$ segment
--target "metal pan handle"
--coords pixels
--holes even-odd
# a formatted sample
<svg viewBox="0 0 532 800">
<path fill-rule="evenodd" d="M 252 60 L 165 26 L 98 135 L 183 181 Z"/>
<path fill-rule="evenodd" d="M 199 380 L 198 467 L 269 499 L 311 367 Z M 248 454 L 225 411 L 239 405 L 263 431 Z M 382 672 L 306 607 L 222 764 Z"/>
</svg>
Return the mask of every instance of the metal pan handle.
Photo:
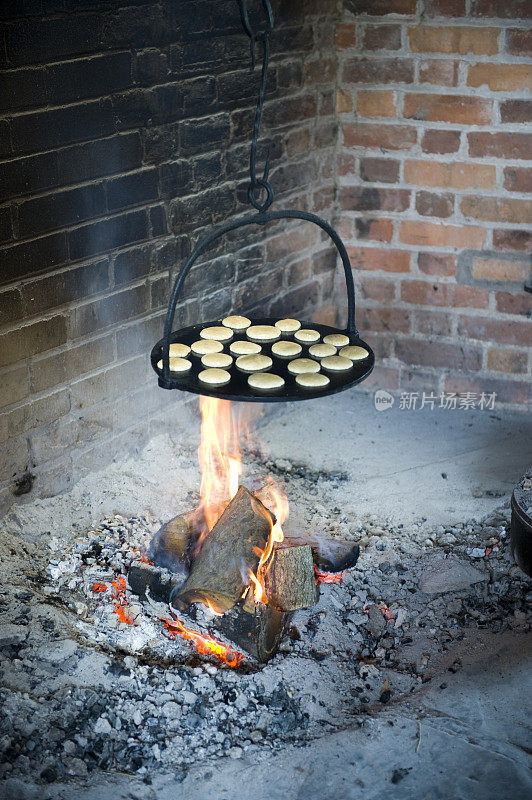
<svg viewBox="0 0 532 800">
<path fill-rule="evenodd" d="M 355 323 L 355 297 L 353 276 L 350 261 L 345 247 L 339 235 L 331 225 L 317 215 L 308 212 L 293 210 L 285 210 L 276 212 L 259 213 L 224 225 L 216 229 L 209 235 L 200 241 L 187 260 L 177 278 L 172 291 L 165 321 L 162 358 L 163 364 L 163 380 L 170 380 L 169 357 L 169 349 L 176 307 L 183 283 L 197 258 L 218 238 L 233 230 L 249 225 L 264 225 L 272 221 L 283 219 L 298 219 L 315 224 L 326 232 L 336 247 L 343 263 L 347 295 L 347 332 L 358 335 Z"/>
</svg>

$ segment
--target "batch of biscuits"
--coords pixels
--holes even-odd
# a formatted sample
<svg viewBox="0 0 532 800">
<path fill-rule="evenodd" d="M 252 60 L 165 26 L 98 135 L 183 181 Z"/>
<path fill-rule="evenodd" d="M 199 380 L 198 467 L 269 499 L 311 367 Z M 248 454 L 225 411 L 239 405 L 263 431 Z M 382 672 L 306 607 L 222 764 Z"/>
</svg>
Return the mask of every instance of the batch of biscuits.
<svg viewBox="0 0 532 800">
<path fill-rule="evenodd" d="M 203 369 L 197 374 L 199 383 L 212 389 L 229 385 L 232 377 L 231 371 L 233 367 L 248 376 L 247 381 L 251 393 L 264 393 L 280 391 L 285 385 L 285 379 L 274 371 L 276 358 L 285 363 L 290 376 L 301 389 L 315 391 L 328 388 L 331 380 L 329 376 L 349 373 L 355 362 L 367 358 L 369 354 L 365 348 L 351 344 L 348 336 L 342 333 L 332 333 L 324 336 L 322 342 L 319 331 L 301 327 L 299 320 L 288 318 L 279 320 L 273 325 L 266 324 L 252 325 L 248 317 L 233 315 L 223 319 L 221 325 L 205 327 L 199 333 L 200 338 L 189 345 L 177 342 L 170 344 L 169 357 L 169 370 L 175 375 L 188 373 L 193 367 L 193 358 L 200 358 Z M 302 357 L 303 347 L 308 348 L 308 357 Z M 162 371 L 163 364 L 161 359 L 156 366 Z M 271 356 L 263 351 L 269 348 Z"/>
</svg>

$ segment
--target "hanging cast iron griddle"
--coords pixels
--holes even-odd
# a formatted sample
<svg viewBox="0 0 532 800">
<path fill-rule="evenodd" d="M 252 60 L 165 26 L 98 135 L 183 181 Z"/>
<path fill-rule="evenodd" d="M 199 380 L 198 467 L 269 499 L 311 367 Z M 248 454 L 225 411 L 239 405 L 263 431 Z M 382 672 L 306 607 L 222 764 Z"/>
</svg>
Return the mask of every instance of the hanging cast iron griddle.
<svg viewBox="0 0 532 800">
<path fill-rule="evenodd" d="M 248 198 L 257 213 L 218 227 L 198 244 L 185 263 L 173 287 L 166 318 L 163 337 L 154 347 L 151 354 L 151 363 L 158 376 L 159 386 L 166 389 L 174 389 L 236 401 L 267 402 L 303 400 L 333 394 L 356 385 L 370 375 L 375 361 L 373 351 L 359 336 L 355 323 L 355 307 L 354 286 L 351 265 L 345 246 L 334 228 L 317 215 L 303 211 L 291 210 L 268 212 L 274 197 L 272 186 L 268 181 L 269 167 L 269 151 L 262 178 L 256 176 L 256 151 L 266 84 L 269 55 L 269 37 L 273 27 L 273 13 L 269 0 L 261 0 L 267 21 L 262 32 L 254 31 L 250 22 L 245 0 L 238 0 L 243 27 L 250 40 L 252 71 L 255 63 L 255 42 L 260 41 L 263 48 L 262 72 L 251 145 Z M 366 357 L 353 361 L 350 368 L 344 371 L 328 370 L 320 363 L 320 372 L 330 380 L 326 386 L 318 388 L 308 388 L 300 386 L 288 368 L 289 359 L 276 357 L 272 352 L 273 341 L 261 343 L 261 354 L 269 356 L 274 363 L 266 370 L 284 379 L 282 388 L 271 391 L 254 389 L 248 384 L 249 373 L 242 372 L 236 365 L 236 356 L 228 370 L 231 377 L 228 383 L 218 386 L 207 384 L 200 380 L 199 375 L 205 368 L 201 361 L 201 356 L 191 353 L 186 357 L 193 365 L 187 372 L 171 372 L 170 367 L 170 344 L 181 343 L 189 346 L 198 340 L 204 328 L 223 325 L 220 319 L 172 331 L 176 307 L 184 281 L 198 257 L 208 249 L 212 243 L 229 232 L 248 225 L 263 226 L 270 222 L 283 219 L 297 219 L 315 224 L 328 235 L 337 249 L 343 264 L 347 294 L 347 328 L 343 330 L 310 322 L 301 321 L 301 329 L 312 329 L 320 334 L 319 344 L 328 335 L 341 333 L 349 338 L 349 344 L 363 348 L 367 353 Z M 246 331 L 234 331 L 232 337 L 223 343 L 223 353 L 230 353 L 229 347 L 233 341 L 248 339 Z M 251 319 L 251 325 L 274 325 L 283 315 L 273 318 Z M 308 352 L 311 345 L 300 341 L 303 350 L 296 358 L 311 358 L 315 361 L 321 361 Z M 293 336 L 283 334 L 282 340 L 298 341 Z M 266 196 L 262 204 L 259 199 L 263 191 Z"/>
</svg>

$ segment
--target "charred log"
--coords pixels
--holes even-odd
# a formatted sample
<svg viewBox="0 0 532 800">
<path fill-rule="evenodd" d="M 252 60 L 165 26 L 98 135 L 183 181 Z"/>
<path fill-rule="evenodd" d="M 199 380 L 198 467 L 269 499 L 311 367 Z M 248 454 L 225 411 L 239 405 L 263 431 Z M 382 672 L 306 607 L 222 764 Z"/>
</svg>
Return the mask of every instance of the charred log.
<svg viewBox="0 0 532 800">
<path fill-rule="evenodd" d="M 168 603 L 170 599 L 172 592 L 179 589 L 184 583 L 188 575 L 188 571 L 182 563 L 179 572 L 171 572 L 168 570 L 142 562 L 133 563 L 128 571 L 127 580 L 128 584 L 131 590 L 140 597 L 143 598 L 147 596 L 147 590 L 151 598 L 158 602 Z"/>
<path fill-rule="evenodd" d="M 291 547 L 282 547 L 275 550 L 271 566 L 259 575 L 263 582 L 268 603 L 282 611 L 289 611 L 314 606 L 318 599 L 318 591 L 315 581 L 314 569 L 311 546 L 306 545 Z"/>
<path fill-rule="evenodd" d="M 328 535 L 312 534 L 288 534 L 281 546 L 291 548 L 295 546 L 310 545 L 314 562 L 318 568 L 325 571 L 334 572 L 345 570 L 355 566 L 360 554 L 360 547 L 351 541 L 334 538 Z"/>
<path fill-rule="evenodd" d="M 230 640 L 260 663 L 265 663 L 275 655 L 279 647 L 284 632 L 290 618 L 289 614 L 271 606 L 257 603 L 251 613 L 245 610 L 241 604 L 236 604 L 221 617 L 216 618 L 210 626 L 213 634 L 217 631 Z"/>
<path fill-rule="evenodd" d="M 179 571 L 184 563 L 189 567 L 193 559 L 197 542 L 203 528 L 204 521 L 203 516 L 199 511 L 191 511 L 177 516 L 161 527 L 154 536 L 150 544 L 150 559 L 159 566 L 174 571 Z"/>
</svg>

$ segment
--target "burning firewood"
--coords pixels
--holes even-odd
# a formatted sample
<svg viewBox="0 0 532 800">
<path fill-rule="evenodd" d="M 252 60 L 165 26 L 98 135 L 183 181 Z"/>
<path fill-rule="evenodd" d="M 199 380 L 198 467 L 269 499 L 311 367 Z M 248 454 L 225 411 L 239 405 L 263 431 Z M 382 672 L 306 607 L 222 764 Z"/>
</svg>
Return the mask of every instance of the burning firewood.
<svg viewBox="0 0 532 800">
<path fill-rule="evenodd" d="M 360 547 L 351 541 L 335 538 L 329 535 L 313 534 L 287 534 L 281 547 L 292 548 L 297 545 L 301 546 L 306 545 L 311 546 L 314 563 L 320 570 L 328 572 L 337 572 L 349 569 L 357 563 L 360 552 Z"/>
<path fill-rule="evenodd" d="M 265 663 L 276 654 L 290 615 L 272 606 L 261 603 L 256 603 L 250 613 L 239 603 L 222 616 L 216 618 L 211 624 L 211 630 L 218 631 L 260 663 Z"/>
<path fill-rule="evenodd" d="M 190 575 L 182 589 L 172 595 L 172 604 L 178 608 L 194 602 L 209 604 L 218 612 L 224 612 L 231 608 L 242 595 L 249 583 L 250 571 L 256 572 L 260 557 L 268 539 L 273 522 L 273 515 L 245 487 L 241 486 L 205 539 L 193 563 Z"/>
<path fill-rule="evenodd" d="M 195 546 L 204 524 L 203 514 L 196 510 L 178 515 L 161 527 L 154 536 L 150 544 L 150 559 L 157 565 L 175 572 L 181 572 L 184 564 L 189 566 L 194 554 Z"/>
<path fill-rule="evenodd" d="M 270 567 L 260 572 L 259 577 L 263 581 L 268 602 L 281 611 L 289 611 L 314 606 L 318 599 L 318 591 L 316 585 L 311 547 L 307 545 L 291 547 L 280 547 L 275 550 L 273 560 Z"/>
</svg>

